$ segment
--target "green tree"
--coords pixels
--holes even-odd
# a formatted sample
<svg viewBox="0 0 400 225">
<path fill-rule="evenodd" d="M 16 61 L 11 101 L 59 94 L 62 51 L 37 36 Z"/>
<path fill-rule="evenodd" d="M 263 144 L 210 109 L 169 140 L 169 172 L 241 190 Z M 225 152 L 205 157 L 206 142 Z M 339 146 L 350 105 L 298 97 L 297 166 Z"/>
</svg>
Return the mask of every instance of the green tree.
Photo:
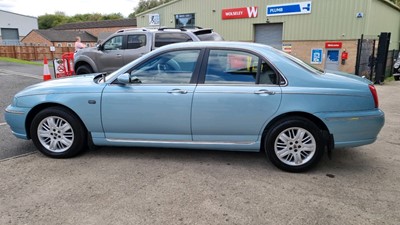
<svg viewBox="0 0 400 225">
<path fill-rule="evenodd" d="M 68 21 L 68 17 L 62 12 L 57 12 L 54 14 L 47 14 L 38 17 L 38 23 L 39 29 L 48 29 L 65 23 Z"/>
<path fill-rule="evenodd" d="M 398 6 L 400 7 L 400 0 L 389 0 Z"/>
<path fill-rule="evenodd" d="M 122 19 L 124 18 L 121 13 L 116 13 L 106 14 L 104 15 L 99 13 L 89 14 L 77 14 L 73 16 L 66 16 L 65 13 L 61 12 L 57 12 L 54 14 L 46 14 L 38 17 L 38 21 L 39 29 L 47 29 L 67 23 L 86 22 L 91 21 L 112 20 L 118 19 Z"/>
<path fill-rule="evenodd" d="M 134 13 L 129 15 L 128 17 L 130 18 L 134 18 L 135 16 L 136 15 L 140 13 L 156 7 L 158 6 L 169 2 L 173 0 L 140 0 L 137 6 L 137 7 L 134 8 Z"/>
</svg>

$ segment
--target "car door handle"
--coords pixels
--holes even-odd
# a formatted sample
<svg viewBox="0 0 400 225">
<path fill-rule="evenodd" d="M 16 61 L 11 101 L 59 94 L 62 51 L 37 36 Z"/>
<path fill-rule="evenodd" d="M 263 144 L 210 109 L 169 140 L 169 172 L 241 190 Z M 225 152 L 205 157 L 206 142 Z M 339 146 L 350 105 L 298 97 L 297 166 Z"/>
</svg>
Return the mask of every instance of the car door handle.
<svg viewBox="0 0 400 225">
<path fill-rule="evenodd" d="M 262 90 L 255 91 L 254 94 L 263 95 L 261 94 L 268 95 L 273 95 L 276 93 L 274 91 L 270 91 L 265 89 L 260 89 Z"/>
<path fill-rule="evenodd" d="M 121 58 L 123 56 L 121 54 L 117 54 L 116 56 L 117 58 Z"/>
<path fill-rule="evenodd" d="M 186 90 L 177 89 L 173 89 L 169 91 L 167 91 L 167 93 L 172 94 L 186 94 L 189 92 Z"/>
</svg>

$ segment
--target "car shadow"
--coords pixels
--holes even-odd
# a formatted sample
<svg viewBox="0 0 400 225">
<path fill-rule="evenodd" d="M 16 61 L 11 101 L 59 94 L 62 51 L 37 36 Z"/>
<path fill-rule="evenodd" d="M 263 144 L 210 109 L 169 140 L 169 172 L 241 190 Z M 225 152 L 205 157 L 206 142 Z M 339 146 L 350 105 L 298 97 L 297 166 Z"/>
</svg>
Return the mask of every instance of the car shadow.
<svg viewBox="0 0 400 225">
<path fill-rule="evenodd" d="M 79 157 L 97 158 L 101 157 L 119 159 L 117 158 L 147 160 L 162 163 L 174 162 L 175 163 L 190 163 L 208 165 L 218 164 L 233 165 L 249 169 L 276 171 L 281 171 L 268 160 L 266 155 L 263 151 L 259 152 L 246 152 L 230 151 L 208 150 L 186 149 L 162 148 L 116 147 L 103 147 L 93 150 L 88 150 Z M 318 165 L 306 173 L 332 175 L 345 173 L 346 171 L 359 172 L 363 173 L 372 169 L 371 164 L 371 159 L 367 154 L 363 154 L 363 147 L 358 148 L 344 149 L 334 149 L 330 159 L 326 151 Z"/>
</svg>

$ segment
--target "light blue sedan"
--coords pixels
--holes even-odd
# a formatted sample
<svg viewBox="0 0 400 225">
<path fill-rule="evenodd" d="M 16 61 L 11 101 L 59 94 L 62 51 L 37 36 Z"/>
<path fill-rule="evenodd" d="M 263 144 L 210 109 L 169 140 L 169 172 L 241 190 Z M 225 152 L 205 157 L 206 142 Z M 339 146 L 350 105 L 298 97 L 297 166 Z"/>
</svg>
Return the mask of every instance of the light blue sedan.
<svg viewBox="0 0 400 225">
<path fill-rule="evenodd" d="M 32 139 L 36 147 L 45 155 L 56 158 L 73 157 L 89 146 L 122 146 L 184 148 L 241 151 L 265 151 L 271 162 L 282 170 L 294 172 L 305 171 L 316 165 L 326 149 L 360 146 L 373 143 L 384 124 L 384 114 L 378 107 L 377 91 L 370 81 L 353 75 L 344 74 L 322 73 L 292 56 L 264 45 L 250 43 L 228 42 L 194 42 L 169 45 L 158 49 L 128 64 L 109 75 L 95 74 L 47 81 L 28 87 L 15 95 L 12 104 L 7 107 L 5 117 L 15 136 L 25 139 Z"/>
</svg>

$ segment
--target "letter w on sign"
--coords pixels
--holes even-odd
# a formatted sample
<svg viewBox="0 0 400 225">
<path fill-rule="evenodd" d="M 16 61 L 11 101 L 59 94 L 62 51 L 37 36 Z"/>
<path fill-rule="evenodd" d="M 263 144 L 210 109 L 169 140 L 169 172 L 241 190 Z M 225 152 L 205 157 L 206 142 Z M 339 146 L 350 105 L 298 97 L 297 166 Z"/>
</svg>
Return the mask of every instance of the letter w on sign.
<svg viewBox="0 0 400 225">
<path fill-rule="evenodd" d="M 258 8 L 257 6 L 253 6 L 251 7 L 234 8 L 224 9 L 222 11 L 222 18 L 223 20 L 230 19 L 235 19 L 252 18 L 256 18 L 258 15 Z"/>
</svg>

